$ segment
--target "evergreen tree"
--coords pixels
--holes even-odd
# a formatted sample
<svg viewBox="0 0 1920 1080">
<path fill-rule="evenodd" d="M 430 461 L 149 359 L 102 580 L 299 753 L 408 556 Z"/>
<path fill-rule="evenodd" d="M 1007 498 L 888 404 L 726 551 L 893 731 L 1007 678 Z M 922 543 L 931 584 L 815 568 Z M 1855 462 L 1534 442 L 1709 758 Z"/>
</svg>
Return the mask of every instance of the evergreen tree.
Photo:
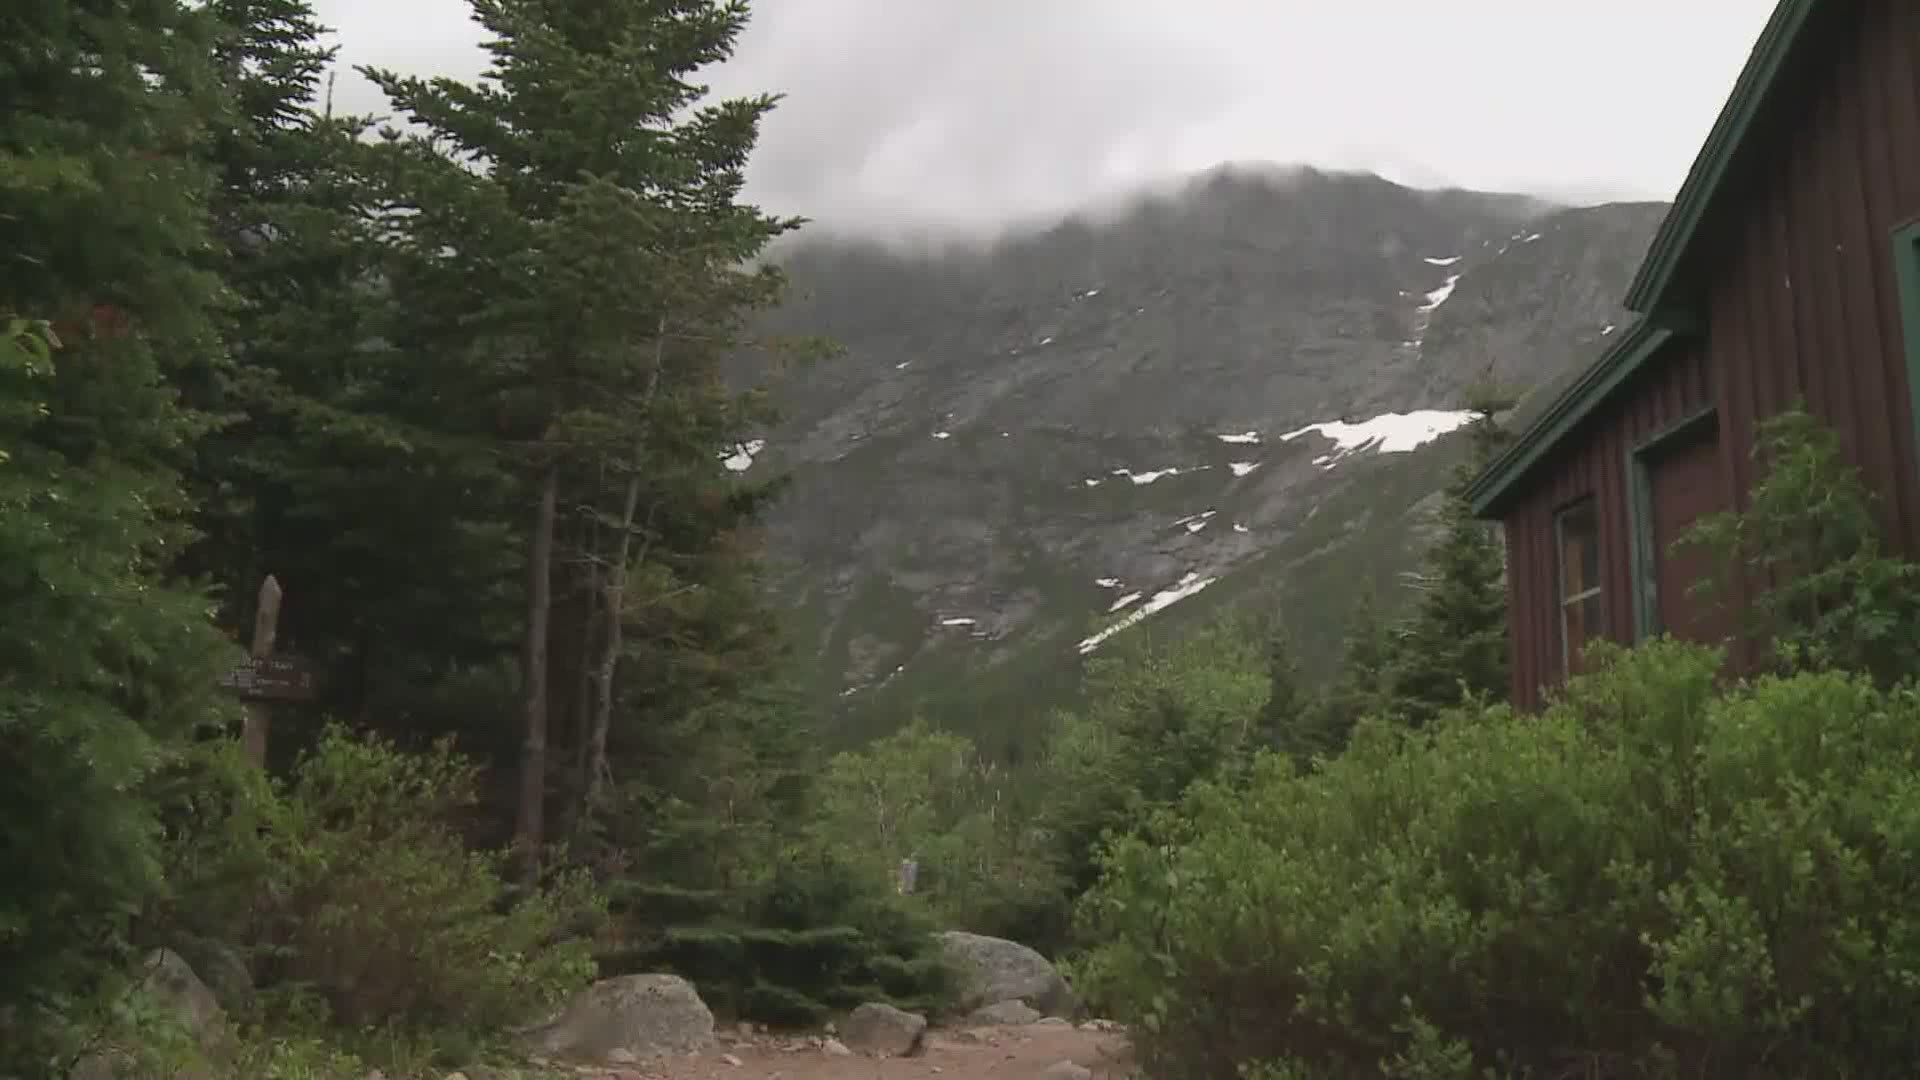
<svg viewBox="0 0 1920 1080">
<path fill-rule="evenodd" d="M 1327 754 L 1343 751 L 1355 726 L 1365 717 L 1385 717 L 1395 710 L 1389 679 L 1396 660 L 1396 643 L 1380 611 L 1376 592 L 1369 581 L 1356 596 L 1343 636 L 1339 672 L 1320 702 L 1316 746 Z"/>
<path fill-rule="evenodd" d="M 207 9 L 219 22 L 213 65 L 226 91 L 227 111 L 206 155 L 218 181 L 211 204 L 219 264 L 233 298 L 225 322 L 232 360 L 195 386 L 196 395 L 225 422 L 203 445 L 193 476 L 204 536 L 188 562 L 225 588 L 223 622 L 244 629 L 259 579 L 272 572 L 287 591 L 279 635 L 284 649 L 305 653 L 325 666 L 321 707 L 385 729 L 412 745 L 449 732 L 490 736 L 498 725 L 471 698 L 495 696 L 492 687 L 473 690 L 513 640 L 511 613 L 501 611 L 512 560 L 511 541 L 499 525 L 508 485 L 485 445 L 463 437 L 436 409 L 458 369 L 429 367 L 388 344 L 411 314 L 397 310 L 388 278 L 391 225 L 376 214 L 373 163 L 359 140 L 367 121 L 334 115 L 321 100 L 330 48 L 307 0 L 217 0 Z M 285 763 L 297 747 L 276 742 L 276 759 Z"/>
<path fill-rule="evenodd" d="M 1324 709 L 1302 685 L 1291 637 L 1283 620 L 1276 613 L 1262 620 L 1258 632 L 1264 644 L 1268 690 L 1260 721 L 1262 743 L 1304 764 L 1317 754 L 1338 752 L 1324 726 Z"/>
<path fill-rule="evenodd" d="M 745 162 L 770 96 L 703 104 L 692 74 L 729 56 L 747 17 L 745 3 L 698 0 L 583 4 L 558 0 L 472 0 L 494 62 L 481 86 L 368 72 L 421 134 L 389 133 L 391 206 L 403 259 L 396 269 L 403 307 L 426 316 L 401 329 L 396 346 L 446 378 L 436 408 L 470 437 L 489 436 L 515 483 L 524 571 L 520 675 L 522 758 L 515 837 L 530 873 L 546 840 L 553 703 L 567 688 L 552 676 L 556 569 L 563 571 L 561 506 L 587 504 L 598 521 L 603 492 L 588 483 L 580 501 L 561 497 L 611 462 L 684 481 L 690 475 L 684 449 L 697 446 L 711 475 L 724 427 L 742 418 L 711 377 L 715 343 L 726 344 L 729 313 L 770 299 L 778 278 L 741 270 L 774 236 L 792 225 L 737 203 Z M 595 578 L 584 591 L 620 619 L 629 603 L 624 580 L 637 521 L 655 518 L 634 478 L 619 486 L 621 512 L 608 521 L 617 568 L 599 551 L 574 551 L 573 558 Z M 600 635 L 613 663 L 625 648 L 619 634 Z M 683 452 L 667 463 L 652 452 L 664 443 Z M 583 662 L 596 638 L 585 628 L 578 634 Z M 602 581 L 620 580 L 609 603 Z"/>
<path fill-rule="evenodd" d="M 168 580 L 166 569 L 189 538 L 179 469 L 203 422 L 180 404 L 174 380 L 219 354 L 212 312 L 219 282 L 205 272 L 207 179 L 198 155 L 214 105 L 204 67 L 205 21 L 174 2 L 76 2 L 9 4 L 0 13 L 0 95 L 8 114 L 0 130 L 0 484 L 0 772 L 0 993 L 0 1015 L 18 1009 L 30 1025 L 110 971 L 132 914 L 159 890 L 156 811 L 141 785 L 197 727 L 231 718 L 215 680 L 234 656 L 212 631 L 205 594 Z M 33 1052 L 10 1032 L 0 1056 Z"/>
<path fill-rule="evenodd" d="M 1394 698 L 1405 719 L 1419 727 L 1469 696 L 1498 700 L 1508 693 L 1507 613 L 1504 553 L 1490 525 L 1473 517 L 1465 489 L 1505 443 L 1505 435 L 1493 417 L 1512 403 L 1482 391 L 1470 400 L 1475 416 L 1469 427 L 1470 454 L 1457 470 L 1441 512 L 1442 536 L 1427 556 L 1417 582 L 1419 594 L 1417 605 L 1402 633 L 1398 658 L 1390 677 Z"/>
</svg>

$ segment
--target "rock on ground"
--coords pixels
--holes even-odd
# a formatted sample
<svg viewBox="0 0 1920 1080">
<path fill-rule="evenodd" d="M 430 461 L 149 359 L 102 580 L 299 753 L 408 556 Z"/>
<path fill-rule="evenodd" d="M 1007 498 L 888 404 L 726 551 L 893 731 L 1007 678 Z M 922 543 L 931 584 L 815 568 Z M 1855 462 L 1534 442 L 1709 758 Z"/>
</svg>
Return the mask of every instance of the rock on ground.
<svg viewBox="0 0 1920 1080">
<path fill-rule="evenodd" d="M 642 1056 L 696 1052 L 712 1043 L 714 1023 L 712 1014 L 690 983 L 676 975 L 642 974 L 601 980 L 572 999 L 555 1017 L 529 1034 L 530 1048 L 543 1056 L 571 1061 L 602 1062 L 612 1061 L 619 1050 Z"/>
<path fill-rule="evenodd" d="M 1047 1068 L 1042 1075 L 1045 1080 L 1092 1080 L 1092 1070 L 1071 1060 L 1063 1060 Z"/>
<path fill-rule="evenodd" d="M 144 965 L 145 975 L 137 992 L 178 1020 L 202 1054 L 211 1059 L 220 1059 L 232 1049 L 232 1038 L 225 1013 L 212 991 L 202 982 L 188 963 L 172 950 L 158 949 L 149 954 Z M 85 1056 L 76 1063 L 71 1074 L 72 1080 L 113 1080 L 134 1075 L 141 1068 L 136 1056 L 119 1046 Z M 196 1076 L 199 1072 L 189 1066 L 183 1075 Z"/>
<path fill-rule="evenodd" d="M 900 1057 L 912 1056 L 920 1051 L 928 1025 L 925 1017 L 904 1011 L 887 1004 L 866 1003 L 853 1010 L 843 1026 L 841 1038 L 850 1049 L 873 1056 Z"/>
<path fill-rule="evenodd" d="M 945 957 L 961 978 L 960 1010 L 965 1012 L 1009 1001 L 1021 1001 L 1046 1016 L 1072 1016 L 1079 1007 L 1069 985 L 1050 962 L 1036 951 L 1017 942 L 958 931 L 948 931 L 939 935 Z"/>
<path fill-rule="evenodd" d="M 1041 1013 L 1019 1000 L 999 1002 L 976 1009 L 966 1018 L 966 1023 L 972 1026 L 1020 1026 L 1033 1024 L 1042 1019 Z"/>
</svg>

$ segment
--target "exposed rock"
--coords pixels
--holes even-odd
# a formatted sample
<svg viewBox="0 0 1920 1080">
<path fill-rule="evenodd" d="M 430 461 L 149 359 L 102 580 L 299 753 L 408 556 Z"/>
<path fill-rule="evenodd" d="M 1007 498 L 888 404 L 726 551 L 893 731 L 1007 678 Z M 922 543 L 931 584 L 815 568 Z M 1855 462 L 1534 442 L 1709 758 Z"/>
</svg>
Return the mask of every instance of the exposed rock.
<svg viewBox="0 0 1920 1080">
<path fill-rule="evenodd" d="M 188 1056 L 196 1049 L 205 1060 L 219 1061 L 232 1051 L 232 1035 L 219 1002 L 186 961 L 170 950 L 160 949 L 149 954 L 138 993 L 179 1024 L 182 1032 L 193 1044 Z M 116 1080 L 137 1075 L 146 1065 L 124 1047 L 114 1047 L 82 1057 L 70 1074 L 71 1080 Z M 211 1069 L 183 1063 L 169 1073 L 189 1080 L 212 1075 Z M 142 1052 L 155 1048 L 142 1046 Z"/>
<path fill-rule="evenodd" d="M 1042 1014 L 1019 1000 L 996 1002 L 975 1010 L 967 1018 L 966 1023 L 975 1026 L 1019 1026 L 1032 1024 L 1042 1019 Z"/>
<path fill-rule="evenodd" d="M 830 665 L 820 691 L 851 730 L 887 731 L 910 699 L 939 700 L 940 718 L 977 741 L 1023 745 L 1032 730 L 1029 680 L 954 674 L 1073 663 L 1073 643 L 1053 631 L 1103 616 L 1124 595 L 1144 593 L 1136 609 L 1192 572 L 1216 581 L 1204 606 L 1180 600 L 1149 621 L 1175 625 L 1234 597 L 1278 591 L 1305 627 L 1297 643 L 1301 665 L 1334 664 L 1354 573 L 1394 580 L 1422 554 L 1412 504 L 1444 486 L 1465 441 L 1454 437 L 1404 454 L 1331 443 L 1324 430 L 1280 439 L 1307 426 L 1426 409 L 1455 409 L 1474 380 L 1530 388 L 1528 409 L 1592 361 L 1629 317 L 1617 304 L 1666 209 L 1653 203 L 1555 209 L 1526 198 L 1414 191 L 1364 175 L 1303 174 L 1284 182 L 1230 170 L 1125 212 L 1013 232 L 979 254 L 903 250 L 879 243 L 799 238 L 776 255 L 793 277 L 784 305 L 763 318 L 768 334 L 826 334 L 847 350 L 833 365 L 775 365 L 771 351 L 739 350 L 737 387 L 767 385 L 782 416 L 747 475 L 777 468 L 793 485 L 769 510 L 766 529 L 780 593 L 819 612 L 802 647 Z M 1172 523 L 1211 510 L 1219 515 L 1195 530 Z"/>
<path fill-rule="evenodd" d="M 853 1051 L 836 1038 L 826 1038 L 821 1045 L 822 1051 L 829 1056 L 838 1056 L 842 1057 L 853 1056 Z"/>
<path fill-rule="evenodd" d="M 1107 1019 L 1090 1019 L 1079 1025 L 1082 1030 L 1103 1033 L 1112 1033 L 1123 1034 L 1126 1030 L 1123 1024 Z"/>
<path fill-rule="evenodd" d="M 599 981 L 572 999 L 558 1014 L 529 1034 L 531 1049 L 550 1057 L 581 1062 L 611 1062 L 615 1053 L 623 1050 L 639 1056 L 697 1052 L 712 1044 L 714 1026 L 713 1015 L 691 985 L 679 976 L 660 974 L 623 976 Z"/>
<path fill-rule="evenodd" d="M 1047 1080 L 1091 1080 L 1093 1072 L 1087 1067 L 1070 1060 L 1063 1060 L 1047 1068 L 1042 1075 Z"/>
<path fill-rule="evenodd" d="M 222 1008 L 229 1014 L 244 1014 L 251 1010 L 255 1000 L 256 992 L 251 971 L 239 952 L 231 946 L 213 940 L 194 940 L 179 943 L 179 952 L 209 989 Z"/>
<path fill-rule="evenodd" d="M 844 1026 L 844 1043 L 854 1050 L 877 1057 L 907 1057 L 920 1053 L 928 1024 L 924 1017 L 882 1003 L 867 1003 L 858 1007 L 849 1015 Z"/>
<path fill-rule="evenodd" d="M 949 931 L 939 935 L 947 963 L 956 970 L 961 982 L 960 1010 L 969 1011 L 1008 1001 L 1021 1001 L 1046 1016 L 1071 1016 L 1079 1007 L 1069 985 L 1050 962 L 1035 950 L 1016 942 L 959 931 Z"/>
</svg>

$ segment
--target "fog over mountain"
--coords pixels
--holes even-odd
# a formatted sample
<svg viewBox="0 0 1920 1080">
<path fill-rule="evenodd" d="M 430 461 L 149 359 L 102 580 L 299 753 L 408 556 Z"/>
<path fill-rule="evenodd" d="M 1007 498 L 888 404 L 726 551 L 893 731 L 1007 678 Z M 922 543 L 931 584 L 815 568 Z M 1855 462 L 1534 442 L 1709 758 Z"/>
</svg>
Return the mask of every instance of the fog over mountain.
<svg viewBox="0 0 1920 1080">
<path fill-rule="evenodd" d="M 782 93 L 751 166 L 751 196 L 778 211 L 862 231 L 1043 222 L 1089 204 L 1231 161 L 1270 161 L 1373 171 L 1414 186 L 1529 192 L 1572 203 L 1671 197 L 1771 6 L 1768 0 L 1621 0 L 1599 5 L 1523 0 L 1349 0 L 1339 4 L 1237 0 L 1047 0 L 759 0 L 737 56 L 709 80 L 718 94 Z M 343 63 L 472 78 L 485 62 L 464 0 L 319 0 L 320 15 L 339 31 Z M 341 108 L 377 112 L 385 106 L 371 86 L 346 69 L 335 94 Z"/>
</svg>

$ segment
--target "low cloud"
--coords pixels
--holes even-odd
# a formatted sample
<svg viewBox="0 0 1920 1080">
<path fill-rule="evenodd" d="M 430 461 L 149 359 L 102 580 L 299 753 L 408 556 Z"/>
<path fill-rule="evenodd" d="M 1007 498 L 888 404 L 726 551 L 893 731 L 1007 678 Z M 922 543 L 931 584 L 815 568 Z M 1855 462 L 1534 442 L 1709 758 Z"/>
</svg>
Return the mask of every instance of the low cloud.
<svg viewBox="0 0 1920 1080">
<path fill-rule="evenodd" d="M 784 93 L 750 169 L 750 196 L 772 211 L 805 215 L 841 228 L 986 227 L 1060 212 L 1223 162 L 1267 161 L 1374 170 L 1404 183 L 1524 191 L 1572 201 L 1671 197 L 1773 5 L 1771 0 L 1620 0 L 1601 5 L 1525 0 L 1338 0 L 761 0 L 735 59 L 708 77 L 717 94 Z M 473 78 L 485 63 L 463 0 L 316 0 L 323 19 L 338 29 L 343 62 Z M 351 111 L 385 111 L 377 92 L 351 72 L 342 74 L 336 101 Z"/>
</svg>

